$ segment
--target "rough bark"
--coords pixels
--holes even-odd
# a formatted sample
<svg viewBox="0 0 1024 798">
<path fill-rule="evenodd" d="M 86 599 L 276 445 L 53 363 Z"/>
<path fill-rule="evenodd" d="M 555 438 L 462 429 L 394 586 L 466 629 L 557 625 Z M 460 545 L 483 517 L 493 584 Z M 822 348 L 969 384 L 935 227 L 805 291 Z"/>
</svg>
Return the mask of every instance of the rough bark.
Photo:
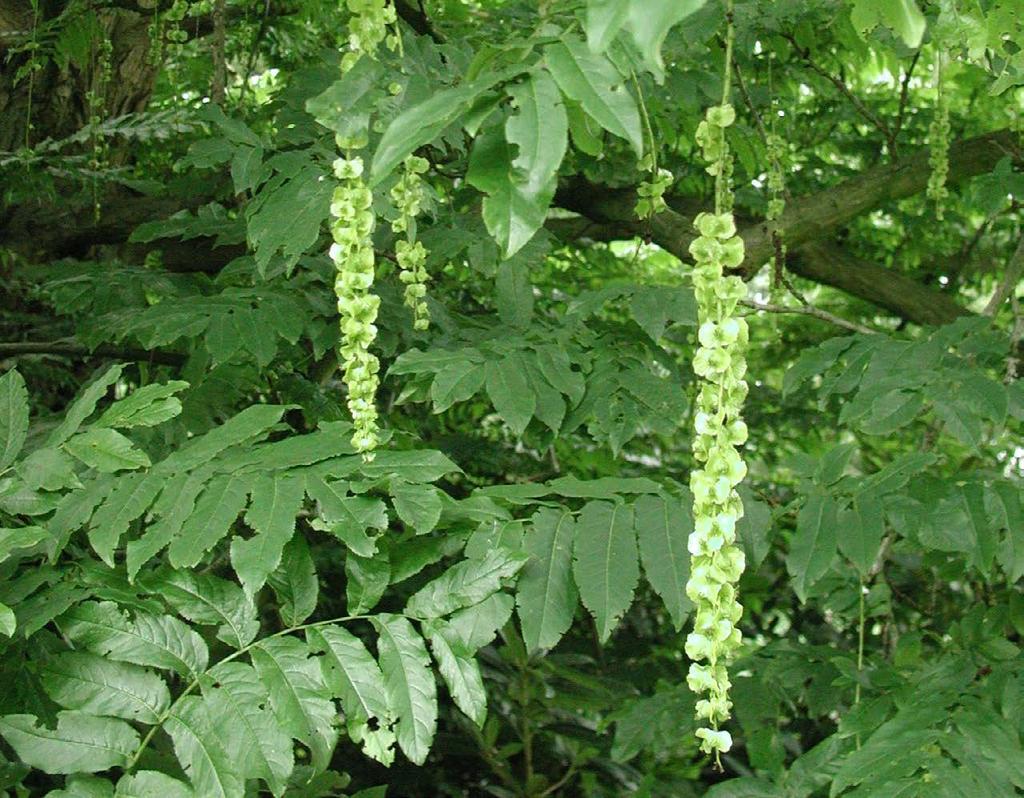
<svg viewBox="0 0 1024 798">
<path fill-rule="evenodd" d="M 927 149 L 921 149 L 895 163 L 877 166 L 831 188 L 789 201 L 779 224 L 788 246 L 795 250 L 807 242 L 825 240 L 860 215 L 889 203 L 921 193 L 927 186 L 930 173 Z M 1002 130 L 955 142 L 950 146 L 948 183 L 953 184 L 991 171 L 1003 157 L 1022 158 L 1015 137 L 1009 130 Z M 771 256 L 770 234 L 766 225 L 762 224 L 742 230 L 747 249 L 748 262 L 756 269 Z"/>
<path fill-rule="evenodd" d="M 15 82 L 16 73 L 26 60 L 25 53 L 12 56 L 0 74 L 0 149 L 9 151 L 47 139 L 61 140 L 82 128 L 88 122 L 89 112 L 86 96 L 95 79 L 93 65 L 69 63 L 64 69 L 49 59 L 34 75 L 30 86 L 28 77 Z M 115 9 L 98 14 L 104 33 L 112 42 L 111 75 L 102 99 L 103 117 L 108 118 L 144 110 L 151 95 L 157 72 L 150 60 L 149 16 L 130 11 Z M 0 0 L 0 45 L 31 37 L 32 15 L 27 0 Z"/>
<path fill-rule="evenodd" d="M 922 149 L 895 163 L 877 166 L 831 188 L 791 200 L 778 224 L 791 254 L 790 269 L 809 279 L 832 286 L 877 305 L 912 322 L 923 324 L 942 324 L 968 312 L 947 295 L 926 287 L 906 275 L 848 254 L 833 243 L 835 235 L 860 214 L 924 191 L 929 177 L 928 152 Z M 592 226 L 576 223 L 574 228 L 594 239 L 604 238 L 598 227 L 608 227 L 616 234 L 648 235 L 652 241 L 686 262 L 689 258 L 693 215 L 702 208 L 684 200 L 642 224 L 634 220 L 635 193 L 626 189 L 611 190 L 578 180 L 563 187 L 556 196 L 556 203 L 590 220 Z M 951 144 L 949 182 L 953 184 L 990 171 L 1006 155 L 1020 162 L 1022 155 L 1011 131 L 1001 130 Z M 744 224 L 740 217 L 740 233 L 746 245 L 748 275 L 760 269 L 773 253 L 768 227 L 761 222 Z M 564 230 L 571 226 L 562 222 Z"/>
<path fill-rule="evenodd" d="M 946 322 L 964 312 L 949 295 L 925 287 L 892 270 L 853 257 L 831 244 L 835 234 L 860 214 L 924 190 L 928 178 L 927 151 L 921 150 L 895 163 L 876 167 L 831 188 L 792 200 L 779 223 L 792 256 L 791 269 L 802 276 L 829 285 L 876 304 L 911 321 L 925 324 Z M 84 255 L 96 244 L 123 244 L 131 230 L 143 221 L 166 216 L 179 208 L 168 206 L 168 200 L 123 196 L 104 203 L 102 220 L 96 224 L 89 209 L 57 211 L 53 208 L 16 208 L 10 218 L 0 223 L 0 237 L 6 246 L 32 259 Z M 609 189 L 580 181 L 565 185 L 556 198 L 556 205 L 579 212 L 588 222 L 559 221 L 563 229 L 574 227 L 578 235 L 595 238 L 644 235 L 679 257 L 687 260 L 694 214 L 701 209 L 698 199 L 677 199 L 669 210 L 640 225 L 634 218 L 635 195 L 630 189 Z M 102 18 L 113 43 L 113 75 L 104 105 L 107 116 L 144 110 L 152 89 L 156 71 L 148 61 L 150 43 L 148 29 L 150 12 L 133 0 L 116 0 Z M 61 70 L 51 64 L 36 75 L 33 96 L 34 138 L 63 138 L 79 129 L 89 117 L 84 98 L 93 76 L 73 65 Z M 954 143 L 950 151 L 950 183 L 989 171 L 1006 154 L 1021 159 L 1014 137 L 1005 130 Z M 27 113 L 27 83 L 13 84 L 17 57 L 0 76 L 0 149 L 14 149 L 24 142 Z M 208 270 L 238 254 L 234 248 L 204 249 L 210 242 L 201 240 L 174 245 L 161 242 L 169 269 L 193 269 L 200 260 Z M 27 0 L 0 0 L 0 49 L 32 19 Z M 741 228 L 752 270 L 759 268 L 771 255 L 770 233 L 762 223 L 751 220 Z M 405 21 L 419 32 L 437 36 L 416 6 L 403 2 L 398 5 Z"/>
<path fill-rule="evenodd" d="M 932 325 L 947 324 L 964 315 L 970 315 L 970 311 L 958 304 L 951 295 L 924 287 L 910 276 L 856 257 L 834 244 L 818 242 L 806 242 L 797 249 L 787 266 L 792 272 L 816 282 L 834 287 L 856 297 L 862 298 L 894 314 L 917 324 Z"/>
<path fill-rule="evenodd" d="M 141 261 L 149 251 L 160 249 L 164 268 L 174 272 L 200 272 L 215 273 L 235 258 L 245 254 L 245 245 L 228 245 L 216 246 L 214 237 L 198 237 L 185 241 L 165 238 L 150 244 L 126 243 L 133 230 L 144 222 L 165 218 L 182 209 L 194 210 L 206 200 L 197 196 L 190 202 L 183 202 L 178 197 L 144 197 L 121 189 L 104 197 L 99 221 L 94 218 L 92 205 L 74 207 L 59 203 L 36 207 L 20 206 L 2 229 L 0 241 L 31 263 L 67 257 L 84 259 L 89 257 L 96 247 L 113 246 L 118 248 L 119 256 L 128 261 Z"/>
</svg>

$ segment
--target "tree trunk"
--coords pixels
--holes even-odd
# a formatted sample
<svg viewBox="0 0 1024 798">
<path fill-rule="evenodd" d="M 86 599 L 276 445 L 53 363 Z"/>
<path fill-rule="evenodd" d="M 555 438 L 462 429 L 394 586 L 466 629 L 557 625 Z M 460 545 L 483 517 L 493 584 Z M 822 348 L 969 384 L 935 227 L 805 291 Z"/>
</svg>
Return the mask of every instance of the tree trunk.
<svg viewBox="0 0 1024 798">
<path fill-rule="evenodd" d="M 40 3 L 38 20 L 34 16 L 28 0 L 0 0 L 0 59 L 5 62 L 0 77 L 0 151 L 11 151 L 49 139 L 61 141 L 88 124 L 90 113 L 88 95 L 91 90 L 99 92 L 99 117 L 109 118 L 144 110 L 151 95 L 158 70 L 150 61 L 150 15 L 120 8 L 107 8 L 94 14 L 87 12 L 54 22 L 64 9 L 64 4 Z M 110 80 L 100 89 L 99 55 L 104 37 L 111 43 Z M 76 54 L 68 58 L 68 49 L 59 44 L 62 34 L 80 41 Z M 27 74 L 33 40 L 36 44 L 35 60 L 40 67 Z M 94 18 L 98 24 L 90 25 L 89 18 Z"/>
</svg>

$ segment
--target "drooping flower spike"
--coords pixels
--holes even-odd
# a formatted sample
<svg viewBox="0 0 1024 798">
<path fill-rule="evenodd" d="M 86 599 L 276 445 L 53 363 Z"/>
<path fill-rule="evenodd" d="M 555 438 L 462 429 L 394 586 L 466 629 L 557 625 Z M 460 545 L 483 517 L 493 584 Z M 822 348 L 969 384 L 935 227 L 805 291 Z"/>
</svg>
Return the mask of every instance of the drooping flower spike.
<svg viewBox="0 0 1024 798">
<path fill-rule="evenodd" d="M 376 320 L 381 300 L 371 291 L 375 277 L 375 257 L 373 235 L 376 222 L 372 192 L 363 178 L 364 163 L 353 151 L 366 146 L 365 138 L 339 135 L 336 143 L 343 154 L 333 163 L 334 177 L 339 181 L 333 193 L 330 207 L 332 244 L 329 253 L 336 271 L 334 288 L 340 320 L 341 343 L 339 348 L 348 395 L 347 404 L 353 420 L 352 445 L 369 461 L 379 440 L 376 398 L 379 381 L 379 359 L 369 350 L 377 335 Z M 394 27 L 396 19 L 395 11 L 389 0 L 347 0 L 347 6 L 352 15 L 349 23 L 348 50 L 341 59 L 341 73 L 349 71 L 362 56 L 374 58 L 382 41 L 393 49 L 401 42 Z"/>
<path fill-rule="evenodd" d="M 693 496 L 694 530 L 688 541 L 692 570 L 685 591 L 694 604 L 694 629 L 686 639 L 685 650 L 692 661 L 687 680 L 689 688 L 703 697 L 696 702 L 696 716 L 704 725 L 696 731 L 701 750 L 718 758 L 732 746 L 731 734 L 719 728 L 731 715 L 730 682 L 726 666 L 743 641 L 737 625 L 743 613 L 735 588 L 746 564 L 743 549 L 736 545 L 736 527 L 744 512 L 736 488 L 748 472 L 738 448 L 747 440 L 747 428 L 740 415 L 747 394 L 745 350 L 748 343 L 748 323 L 735 312 L 747 289 L 741 278 L 724 272 L 738 268 L 744 260 L 744 241 L 737 235 L 732 209 L 732 161 L 725 130 L 735 121 L 735 112 L 729 101 L 732 41 L 731 2 L 726 2 L 728 26 L 722 104 L 709 108 L 695 136 L 708 163 L 707 172 L 715 176 L 715 212 L 698 214 L 694 223 L 698 236 L 688 249 L 694 260 L 693 280 L 699 320 L 698 345 L 692 365 L 701 382 L 695 407 L 693 453 L 698 465 L 691 473 L 690 486 Z"/>
<path fill-rule="evenodd" d="M 391 191 L 391 196 L 400 214 L 392 223 L 392 230 L 405 236 L 395 244 L 396 256 L 400 269 L 399 279 L 405 285 L 404 302 L 413 312 L 413 325 L 415 330 L 426 330 L 429 326 L 429 312 L 426 302 L 426 284 L 429 278 L 425 265 L 428 252 L 421 242 L 417 240 L 416 217 L 420 214 L 424 196 L 423 176 L 429 165 L 425 159 L 415 156 L 405 158 L 402 175 Z"/>
</svg>

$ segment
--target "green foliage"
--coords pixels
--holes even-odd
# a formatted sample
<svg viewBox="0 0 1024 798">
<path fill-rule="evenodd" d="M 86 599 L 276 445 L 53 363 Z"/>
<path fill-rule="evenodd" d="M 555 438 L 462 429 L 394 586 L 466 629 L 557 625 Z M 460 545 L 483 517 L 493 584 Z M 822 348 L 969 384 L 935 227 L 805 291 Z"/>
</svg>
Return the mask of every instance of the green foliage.
<svg viewBox="0 0 1024 798">
<path fill-rule="evenodd" d="M 24 32 L 4 32 L 3 135 L 0 254 L 4 339 L 0 355 L 0 796 L 366 798 L 487 795 L 495 798 L 1005 796 L 1024 791 L 1024 513 L 1021 500 L 1020 263 L 1022 25 L 1015 0 L 979 3 L 783 0 L 773 3 L 640 0 L 312 3 L 262 6 L 178 2 L 145 19 L 116 5 L 34 4 Z M 228 87 L 221 102 L 208 90 L 222 64 Z M 923 75 L 943 60 L 941 92 Z"/>
</svg>

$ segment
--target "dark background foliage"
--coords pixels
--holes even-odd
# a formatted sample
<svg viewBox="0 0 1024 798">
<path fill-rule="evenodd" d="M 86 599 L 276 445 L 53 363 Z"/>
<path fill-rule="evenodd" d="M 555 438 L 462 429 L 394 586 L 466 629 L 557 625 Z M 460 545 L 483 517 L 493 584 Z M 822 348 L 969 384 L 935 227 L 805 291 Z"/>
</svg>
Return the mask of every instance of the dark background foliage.
<svg viewBox="0 0 1024 798">
<path fill-rule="evenodd" d="M 697 123 L 722 94 L 724 9 L 712 0 L 396 1 L 403 46 L 338 77 L 350 10 L 320 0 L 175 2 L 0 0 L 0 678 L 0 794 L 70 796 L 699 796 L 1013 796 L 1024 788 L 1022 435 L 1021 331 L 1024 16 L 1018 0 L 736 0 L 732 145 L 750 334 L 742 597 L 745 650 L 733 666 L 734 746 L 718 772 L 697 750 L 683 644 L 686 627 L 695 307 L 688 273 L 693 215 L 710 205 L 712 186 L 693 139 Z M 372 464 L 353 454 L 336 351 L 338 334 L 327 226 L 335 132 L 363 130 L 370 140 L 362 157 L 376 169 L 379 406 L 386 439 Z M 418 231 L 428 250 L 430 330 L 414 331 L 394 262 L 392 168 L 412 150 L 429 159 L 429 201 Z M 505 136 L 521 87 L 554 73 L 568 122 L 545 115 L 532 151 L 561 163 L 546 192 L 510 204 L 521 177 Z M 940 211 L 926 195 L 938 59 L 950 114 L 948 197 Z M 633 212 L 647 143 L 672 176 L 666 210 L 645 221 Z M 784 141 L 785 213 L 766 224 L 769 132 Z M 622 28 L 599 47 L 602 14 Z M 519 249 L 495 217 L 526 233 Z M 579 66 L 579 84 L 559 73 L 559 63 Z"/>
</svg>

